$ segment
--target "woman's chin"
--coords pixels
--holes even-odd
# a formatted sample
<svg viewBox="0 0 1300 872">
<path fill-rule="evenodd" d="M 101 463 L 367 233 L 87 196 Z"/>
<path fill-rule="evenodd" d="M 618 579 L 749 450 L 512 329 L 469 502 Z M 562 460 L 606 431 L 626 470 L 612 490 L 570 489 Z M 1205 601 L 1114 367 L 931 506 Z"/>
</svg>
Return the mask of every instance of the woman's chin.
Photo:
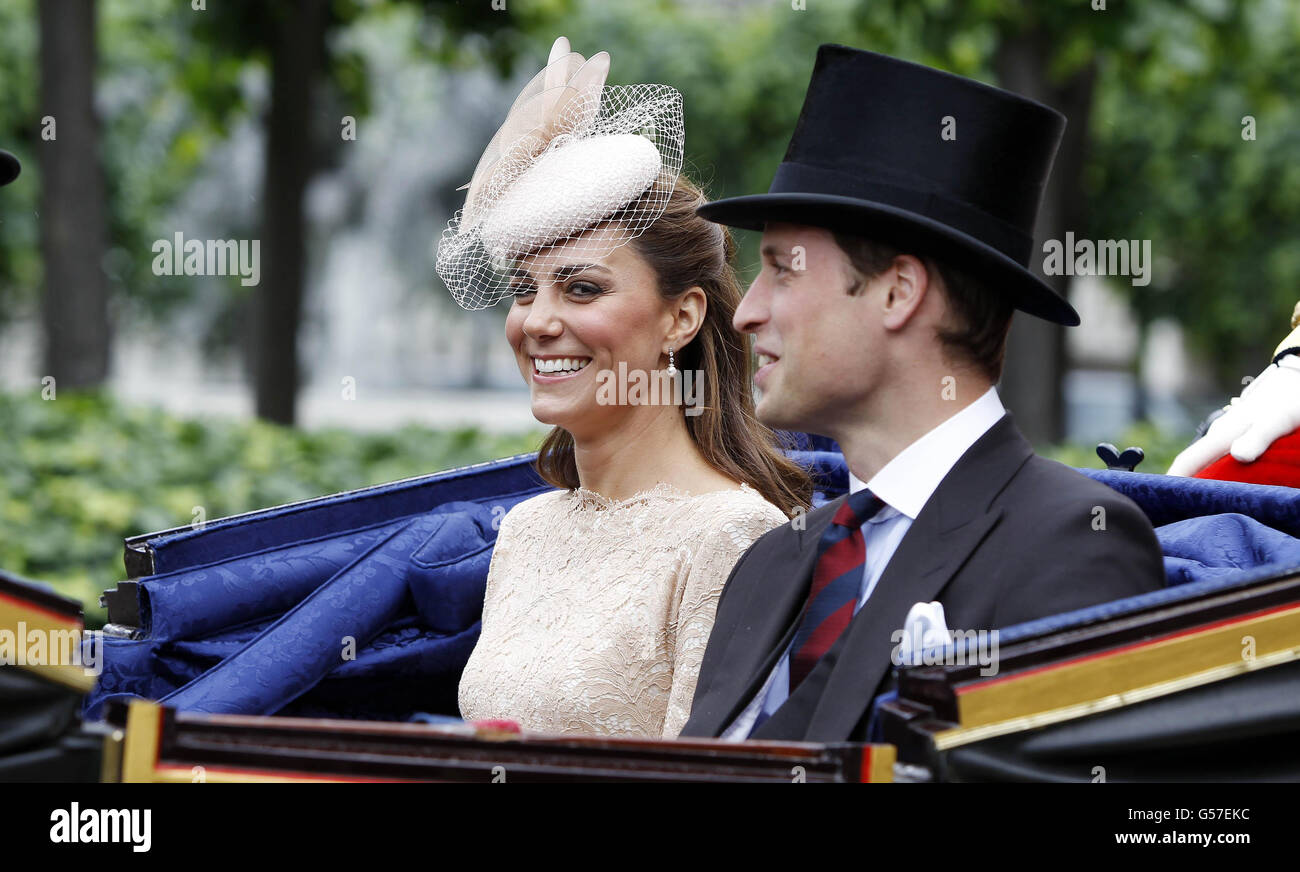
<svg viewBox="0 0 1300 872">
<path fill-rule="evenodd" d="M 569 429 L 568 425 L 579 419 L 579 414 L 571 406 L 542 401 L 534 401 L 531 408 L 532 414 L 539 423 L 550 426 L 557 426 L 565 429 Z"/>
</svg>

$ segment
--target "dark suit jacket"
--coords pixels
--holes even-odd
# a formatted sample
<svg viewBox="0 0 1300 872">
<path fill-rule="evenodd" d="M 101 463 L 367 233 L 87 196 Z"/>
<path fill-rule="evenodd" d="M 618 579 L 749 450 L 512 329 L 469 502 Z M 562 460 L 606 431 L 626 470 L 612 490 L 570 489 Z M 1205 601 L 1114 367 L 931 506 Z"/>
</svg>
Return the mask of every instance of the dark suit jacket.
<svg viewBox="0 0 1300 872">
<path fill-rule="evenodd" d="M 789 699 L 753 734 L 752 738 L 817 741 L 864 741 L 870 703 L 892 680 L 893 637 L 914 603 L 937 600 L 944 604 L 947 626 L 953 630 L 989 630 L 1158 589 L 1164 585 L 1162 553 L 1149 520 L 1133 502 L 1112 489 L 1058 463 L 1036 456 L 1007 413 L 974 443 L 947 474 L 904 536 L 872 593 L 850 625 Z M 821 536 L 844 497 L 808 513 L 803 531 L 788 523 L 759 538 L 737 563 L 720 597 L 715 623 L 702 663 L 691 716 L 681 735 L 701 737 L 719 736 L 761 688 L 789 642 L 807 594 Z"/>
</svg>

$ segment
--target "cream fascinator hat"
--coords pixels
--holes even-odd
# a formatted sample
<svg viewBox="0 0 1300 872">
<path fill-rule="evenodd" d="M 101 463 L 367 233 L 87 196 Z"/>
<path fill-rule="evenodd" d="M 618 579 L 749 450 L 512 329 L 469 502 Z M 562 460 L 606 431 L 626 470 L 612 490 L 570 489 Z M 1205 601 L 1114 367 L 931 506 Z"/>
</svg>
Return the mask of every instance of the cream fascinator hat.
<svg viewBox="0 0 1300 872">
<path fill-rule="evenodd" d="M 459 305 L 470 310 L 488 308 L 509 295 L 510 270 L 522 256 L 569 241 L 610 216 L 619 215 L 618 229 L 592 256 L 601 257 L 642 233 L 664 212 L 680 172 L 683 158 L 684 130 L 681 93 L 666 85 L 606 86 L 610 57 L 603 51 L 587 59 L 571 50 L 564 36 L 554 43 L 547 66 L 532 79 L 516 99 L 506 119 L 485 150 L 468 185 L 465 205 L 449 222 L 438 245 L 435 269 Z M 536 260 L 545 269 L 545 254 Z"/>
</svg>

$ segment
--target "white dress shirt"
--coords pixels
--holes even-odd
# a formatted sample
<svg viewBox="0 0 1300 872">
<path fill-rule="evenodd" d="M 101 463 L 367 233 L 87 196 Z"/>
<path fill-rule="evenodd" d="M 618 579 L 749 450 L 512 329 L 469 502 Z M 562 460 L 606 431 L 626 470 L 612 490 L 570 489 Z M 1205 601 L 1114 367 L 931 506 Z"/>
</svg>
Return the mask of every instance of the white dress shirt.
<svg viewBox="0 0 1300 872">
<path fill-rule="evenodd" d="M 868 487 L 885 505 L 862 526 L 866 552 L 863 578 L 855 615 L 870 596 L 903 537 L 948 472 L 975 442 L 1004 415 L 1005 410 L 993 386 L 985 394 L 916 440 L 886 464 L 870 481 L 865 483 L 850 471 L 849 482 L 851 494 Z M 779 708 L 788 698 L 790 651 L 789 646 L 756 696 L 721 736 L 723 740 L 738 741 L 747 738 L 755 727 Z"/>
</svg>

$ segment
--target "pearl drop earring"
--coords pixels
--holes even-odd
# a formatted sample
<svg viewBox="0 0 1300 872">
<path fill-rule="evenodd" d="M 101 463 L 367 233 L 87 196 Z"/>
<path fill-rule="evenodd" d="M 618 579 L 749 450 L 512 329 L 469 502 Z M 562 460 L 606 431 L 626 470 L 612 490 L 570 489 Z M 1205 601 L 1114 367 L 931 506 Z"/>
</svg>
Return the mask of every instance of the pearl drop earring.
<svg viewBox="0 0 1300 872">
<path fill-rule="evenodd" d="M 674 352 L 672 348 L 668 349 L 669 363 L 666 371 L 667 375 L 672 376 L 676 374 L 677 370 L 674 361 Z"/>
</svg>

